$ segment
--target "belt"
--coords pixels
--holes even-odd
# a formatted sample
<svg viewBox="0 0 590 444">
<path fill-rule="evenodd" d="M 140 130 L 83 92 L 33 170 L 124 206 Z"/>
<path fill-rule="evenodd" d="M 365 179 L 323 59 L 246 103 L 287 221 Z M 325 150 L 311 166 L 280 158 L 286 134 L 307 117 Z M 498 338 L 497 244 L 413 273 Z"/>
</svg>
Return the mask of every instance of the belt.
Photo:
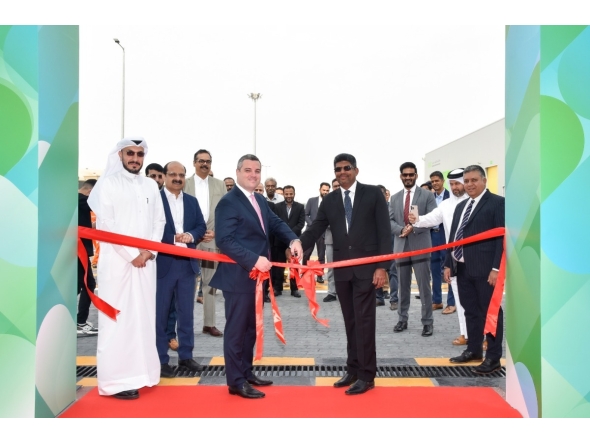
<svg viewBox="0 0 590 444">
<path fill-rule="evenodd" d="M 441 230 L 438 228 L 432 228 L 431 231 L 434 232 L 438 232 Z"/>
</svg>

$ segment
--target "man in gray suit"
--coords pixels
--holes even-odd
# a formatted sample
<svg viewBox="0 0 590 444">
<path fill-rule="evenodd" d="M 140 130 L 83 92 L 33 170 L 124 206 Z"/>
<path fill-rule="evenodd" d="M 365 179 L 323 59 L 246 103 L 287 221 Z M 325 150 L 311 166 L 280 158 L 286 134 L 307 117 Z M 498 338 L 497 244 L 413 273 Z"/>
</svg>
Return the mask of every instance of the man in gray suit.
<svg viewBox="0 0 590 444">
<path fill-rule="evenodd" d="M 337 300 L 337 295 L 335 283 L 334 278 L 334 268 L 329 268 L 327 272 L 328 288 L 328 292 L 327 296 L 323 300 L 323 302 L 329 302 Z M 333 262 L 333 238 L 331 230 L 329 225 L 325 232 L 325 252 L 327 264 Z M 332 184 L 332 190 L 335 191 L 341 187 L 337 179 L 333 179 Z"/>
<path fill-rule="evenodd" d="M 392 234 L 394 238 L 394 253 L 413 251 L 431 247 L 430 228 L 415 228 L 409 222 L 408 218 L 410 211 L 417 211 L 419 215 L 428 214 L 437 207 L 433 193 L 416 186 L 416 181 L 418 176 L 415 164 L 411 162 L 405 162 L 400 167 L 400 178 L 405 188 L 391 197 L 389 210 Z M 413 268 L 417 281 L 422 304 L 421 319 L 423 325 L 422 336 L 431 336 L 433 332 L 432 299 L 432 291 L 430 283 L 430 253 L 396 260 L 399 283 L 398 296 L 399 300 L 398 309 L 399 320 L 394 328 L 394 332 L 400 332 L 407 329 L 408 313 L 411 297 L 411 281 Z"/>
<path fill-rule="evenodd" d="M 317 216 L 319 206 L 324 198 L 330 191 L 330 185 L 323 181 L 320 185 L 319 196 L 308 199 L 305 209 L 306 228 L 309 228 Z M 325 264 L 325 235 L 322 235 L 316 242 L 317 253 L 320 264 Z M 304 252 L 302 264 L 307 264 L 307 262 L 310 258 L 314 248 L 311 248 Z M 317 281 L 319 283 L 324 283 L 323 277 L 318 276 Z"/>
<path fill-rule="evenodd" d="M 209 252 L 219 253 L 215 241 L 215 210 L 220 200 L 226 193 L 226 186 L 224 182 L 210 175 L 212 160 L 211 154 L 206 150 L 202 149 L 195 152 L 193 164 L 195 168 L 195 174 L 185 181 L 184 192 L 197 198 L 200 207 L 207 225 L 207 230 L 204 237 L 197 246 L 198 250 Z M 209 286 L 210 281 L 217 267 L 217 262 L 201 260 L 201 275 L 203 299 L 197 298 L 197 302 L 201 302 L 204 307 L 204 323 L 203 332 L 217 337 L 224 336 L 215 326 L 215 297 L 216 289 Z"/>
</svg>

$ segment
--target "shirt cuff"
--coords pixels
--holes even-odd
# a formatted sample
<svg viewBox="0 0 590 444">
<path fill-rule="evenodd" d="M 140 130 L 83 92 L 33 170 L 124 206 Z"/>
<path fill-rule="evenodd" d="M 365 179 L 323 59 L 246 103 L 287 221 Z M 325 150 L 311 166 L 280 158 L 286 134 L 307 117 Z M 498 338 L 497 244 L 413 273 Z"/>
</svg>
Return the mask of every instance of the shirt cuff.
<svg viewBox="0 0 590 444">
<path fill-rule="evenodd" d="M 499 270 L 495 268 L 492 268 L 493 271 L 499 272 Z"/>
<path fill-rule="evenodd" d="M 289 248 L 291 248 L 293 243 L 297 241 L 301 243 L 300 239 L 295 239 L 291 241 L 289 245 Z"/>
</svg>

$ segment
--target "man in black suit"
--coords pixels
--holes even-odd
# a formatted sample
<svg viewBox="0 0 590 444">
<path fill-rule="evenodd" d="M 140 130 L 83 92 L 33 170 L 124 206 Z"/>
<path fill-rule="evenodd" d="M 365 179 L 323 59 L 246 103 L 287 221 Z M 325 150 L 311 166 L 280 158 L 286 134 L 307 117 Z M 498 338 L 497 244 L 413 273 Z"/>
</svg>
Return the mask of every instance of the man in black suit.
<svg viewBox="0 0 590 444">
<path fill-rule="evenodd" d="M 334 171 L 340 185 L 340 189 L 326 195 L 319 207 L 317 216 L 310 227 L 301 235 L 303 250 L 311 247 L 330 225 L 333 238 L 334 261 L 339 261 L 391 254 L 391 233 L 387 205 L 379 188 L 375 186 L 362 184 L 356 181 L 358 170 L 355 157 L 349 154 L 338 154 L 334 160 Z M 374 387 L 374 379 L 376 372 L 376 354 L 375 341 L 376 317 L 375 290 L 383 286 L 387 278 L 386 270 L 390 265 L 389 261 L 347 267 L 335 268 L 334 273 L 337 293 L 344 319 L 347 339 L 347 374 L 333 385 L 337 388 L 351 386 L 345 393 L 350 395 L 364 393 Z"/>
<path fill-rule="evenodd" d="M 496 283 L 503 250 L 503 237 L 497 237 L 453 248 L 446 257 L 444 275 L 445 281 L 449 283 L 452 271 L 456 270 L 458 287 L 461 298 L 460 302 L 464 308 L 469 340 L 467 349 L 459 356 L 449 359 L 455 363 L 463 363 L 473 361 L 481 361 L 483 357 L 483 335 L 487 312 Z M 491 229 L 505 226 L 505 199 L 486 190 L 485 172 L 479 165 L 472 165 L 464 169 L 464 186 L 469 198 L 458 204 L 454 213 L 449 241 L 459 240 Z M 489 373 L 499 368 L 502 354 L 503 324 L 503 309 L 499 308 L 496 336 L 487 333 L 487 350 L 485 360 L 473 370 L 477 373 Z"/>
<path fill-rule="evenodd" d="M 319 207 L 324 198 L 330 191 L 330 185 L 326 182 L 320 183 L 319 196 L 313 197 L 308 200 L 305 206 L 305 219 L 308 227 L 310 227 L 317 215 Z M 316 242 L 318 259 L 321 264 L 325 264 L 325 235 L 323 234 Z M 304 252 L 303 261 L 301 262 L 305 265 L 310 258 L 313 251 L 313 246 Z M 322 276 L 318 276 L 316 279 L 318 283 L 324 283 L 324 280 Z"/>
<path fill-rule="evenodd" d="M 275 204 L 275 214 L 289 226 L 296 236 L 300 236 L 305 223 L 305 217 L 304 206 L 300 203 L 294 201 L 295 195 L 295 186 L 287 185 L 283 187 L 283 193 L 284 201 Z M 275 262 L 286 262 L 286 252 L 288 245 L 279 238 L 274 236 L 273 245 L 271 252 L 271 256 Z M 272 281 L 275 294 L 281 293 L 283 285 L 284 267 L 272 267 Z M 291 296 L 300 298 L 302 294 L 299 293 L 295 279 L 291 279 L 290 284 Z"/>
</svg>

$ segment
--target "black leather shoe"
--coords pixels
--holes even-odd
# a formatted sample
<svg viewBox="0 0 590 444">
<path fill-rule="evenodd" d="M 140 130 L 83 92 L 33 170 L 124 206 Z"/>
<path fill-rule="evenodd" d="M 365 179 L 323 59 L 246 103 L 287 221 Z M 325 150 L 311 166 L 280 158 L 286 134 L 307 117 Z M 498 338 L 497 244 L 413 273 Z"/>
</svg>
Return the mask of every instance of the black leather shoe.
<svg viewBox="0 0 590 444">
<path fill-rule="evenodd" d="M 349 386 L 356 382 L 358 379 L 356 375 L 352 375 L 348 373 L 346 375 L 334 383 L 334 387 L 339 388 Z"/>
<path fill-rule="evenodd" d="M 464 363 L 474 361 L 480 361 L 484 360 L 482 355 L 477 355 L 467 350 L 466 350 L 459 356 L 450 358 L 450 362 L 457 363 Z"/>
<path fill-rule="evenodd" d="M 254 399 L 261 398 L 265 397 L 265 393 L 262 392 L 252 387 L 248 382 L 244 382 L 241 387 L 231 386 L 228 387 L 229 393 L 232 395 L 237 395 L 244 398 L 250 399 Z"/>
<path fill-rule="evenodd" d="M 322 283 L 323 285 L 324 281 L 324 280 L 322 276 L 318 276 L 316 280 L 317 283 Z"/>
<path fill-rule="evenodd" d="M 323 302 L 329 302 L 337 300 L 337 297 L 335 295 L 329 294 L 323 299 Z"/>
<path fill-rule="evenodd" d="M 271 301 L 270 297 L 268 295 L 264 295 L 263 300 L 265 302 L 270 303 Z"/>
<path fill-rule="evenodd" d="M 191 371 L 196 372 L 200 372 L 203 370 L 203 366 L 199 365 L 194 359 L 188 359 L 184 360 L 179 360 L 178 363 L 179 367 L 184 367 Z"/>
<path fill-rule="evenodd" d="M 426 337 L 427 336 L 432 336 L 433 332 L 433 325 L 424 325 L 423 328 L 421 335 Z"/>
<path fill-rule="evenodd" d="M 390 310 L 394 311 L 397 310 L 398 306 L 398 303 L 396 302 L 391 302 L 390 305 Z"/>
<path fill-rule="evenodd" d="M 161 366 L 161 370 L 160 377 L 163 378 L 173 378 L 175 377 L 175 373 L 172 367 L 168 364 L 162 364 Z"/>
<path fill-rule="evenodd" d="M 291 294 L 291 296 L 298 298 L 302 297 L 301 296 L 301 294 L 297 291 L 292 291 Z"/>
<path fill-rule="evenodd" d="M 268 380 L 263 380 L 259 378 L 255 375 L 253 375 L 247 379 L 247 381 L 250 385 L 257 386 L 265 386 L 272 385 L 274 381 Z"/>
<path fill-rule="evenodd" d="M 368 382 L 360 380 L 357 380 L 349 389 L 345 391 L 345 394 L 350 395 L 355 395 L 364 393 L 374 388 L 375 386 L 374 382 Z"/>
<path fill-rule="evenodd" d="M 486 374 L 491 373 L 501 368 L 501 364 L 499 360 L 493 360 L 486 357 L 483 363 L 471 369 L 474 372 L 480 374 Z"/>
<path fill-rule="evenodd" d="M 118 399 L 127 400 L 132 400 L 137 399 L 139 398 L 139 394 L 138 390 L 126 390 L 128 391 L 124 391 L 114 394 L 113 397 Z"/>
<path fill-rule="evenodd" d="M 280 290 L 276 291 L 274 291 L 275 298 L 276 297 L 277 297 L 282 295 L 282 291 Z"/>
<path fill-rule="evenodd" d="M 401 332 L 406 329 L 407 329 L 407 322 L 400 321 L 394 326 L 393 331 L 396 332 Z"/>
<path fill-rule="evenodd" d="M 383 306 L 385 305 L 384 301 L 381 301 L 377 300 L 376 302 L 376 306 Z"/>
</svg>

